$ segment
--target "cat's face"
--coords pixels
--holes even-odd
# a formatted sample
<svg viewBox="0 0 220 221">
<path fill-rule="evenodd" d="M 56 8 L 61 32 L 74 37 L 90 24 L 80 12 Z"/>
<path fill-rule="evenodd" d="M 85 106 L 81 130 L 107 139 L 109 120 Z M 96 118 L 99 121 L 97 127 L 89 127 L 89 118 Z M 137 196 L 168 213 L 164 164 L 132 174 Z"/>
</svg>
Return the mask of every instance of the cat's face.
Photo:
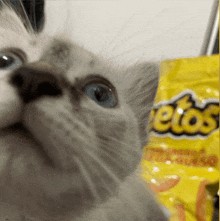
<svg viewBox="0 0 220 221">
<path fill-rule="evenodd" d="M 27 216 L 38 218 L 55 218 L 69 214 L 80 214 L 85 210 L 105 201 L 114 194 L 121 182 L 128 176 L 136 170 L 141 158 L 143 145 L 147 140 L 146 130 L 150 111 L 156 93 L 158 68 L 150 63 L 138 65 L 124 70 L 115 67 L 75 44 L 63 35 L 48 37 L 41 34 L 28 33 L 14 12 L 5 8 L 0 11 L 0 162 L 0 190 L 0 201 L 16 205 Z"/>
</svg>

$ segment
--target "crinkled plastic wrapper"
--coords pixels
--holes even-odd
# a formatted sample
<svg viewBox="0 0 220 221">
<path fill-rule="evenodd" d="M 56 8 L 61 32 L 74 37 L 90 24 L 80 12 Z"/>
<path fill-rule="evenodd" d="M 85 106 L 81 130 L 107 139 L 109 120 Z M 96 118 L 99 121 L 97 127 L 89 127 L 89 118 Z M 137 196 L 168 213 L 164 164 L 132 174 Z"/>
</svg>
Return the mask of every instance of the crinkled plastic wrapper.
<svg viewBox="0 0 220 221">
<path fill-rule="evenodd" d="M 151 113 L 150 127 L 151 131 L 150 141 L 144 149 L 143 159 L 141 165 L 141 175 L 144 180 L 149 183 L 152 189 L 156 194 L 161 204 L 168 208 L 171 214 L 170 221 L 211 221 L 213 216 L 213 198 L 218 189 L 219 175 L 219 55 L 215 55 L 208 57 L 188 58 L 173 60 L 169 60 L 161 63 L 160 81 L 154 107 Z"/>
</svg>

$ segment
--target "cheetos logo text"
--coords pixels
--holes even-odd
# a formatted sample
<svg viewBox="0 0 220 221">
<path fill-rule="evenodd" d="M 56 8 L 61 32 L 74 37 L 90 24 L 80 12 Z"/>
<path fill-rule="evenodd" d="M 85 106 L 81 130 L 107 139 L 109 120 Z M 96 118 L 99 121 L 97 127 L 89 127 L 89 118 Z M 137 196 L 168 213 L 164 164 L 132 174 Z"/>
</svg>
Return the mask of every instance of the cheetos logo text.
<svg viewBox="0 0 220 221">
<path fill-rule="evenodd" d="M 208 99 L 201 103 L 198 103 L 193 92 L 191 91 L 185 91 L 171 100 L 167 102 L 162 102 L 155 106 L 151 114 L 151 130 L 154 134 L 161 135 L 171 135 L 172 137 L 181 138 L 186 136 L 192 138 L 196 136 L 202 137 L 207 136 L 215 130 L 219 128 L 219 101 L 216 99 Z"/>
</svg>

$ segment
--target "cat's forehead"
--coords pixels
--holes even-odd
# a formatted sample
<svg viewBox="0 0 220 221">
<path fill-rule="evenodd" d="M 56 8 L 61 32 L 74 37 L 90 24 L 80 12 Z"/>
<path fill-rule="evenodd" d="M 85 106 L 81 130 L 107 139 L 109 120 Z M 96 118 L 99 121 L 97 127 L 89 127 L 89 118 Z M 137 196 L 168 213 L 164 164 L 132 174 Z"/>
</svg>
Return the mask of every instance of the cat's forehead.
<svg viewBox="0 0 220 221">
<path fill-rule="evenodd" d="M 119 74 L 117 69 L 107 62 L 80 46 L 69 40 L 61 38 L 53 38 L 46 46 L 43 51 L 40 60 L 41 60 L 55 66 L 62 71 L 65 76 L 68 80 L 72 82 L 77 76 L 82 78 L 88 75 L 100 75 L 109 79 L 112 80 Z"/>
<path fill-rule="evenodd" d="M 43 52 L 40 59 L 41 59 L 61 68 L 65 71 L 67 71 L 72 68 L 76 68 L 80 66 L 82 68 L 90 67 L 90 68 L 94 66 L 95 60 L 97 61 L 97 58 L 91 53 L 79 46 L 70 41 L 61 39 L 60 39 L 55 38 L 50 41 L 43 51 Z"/>
</svg>

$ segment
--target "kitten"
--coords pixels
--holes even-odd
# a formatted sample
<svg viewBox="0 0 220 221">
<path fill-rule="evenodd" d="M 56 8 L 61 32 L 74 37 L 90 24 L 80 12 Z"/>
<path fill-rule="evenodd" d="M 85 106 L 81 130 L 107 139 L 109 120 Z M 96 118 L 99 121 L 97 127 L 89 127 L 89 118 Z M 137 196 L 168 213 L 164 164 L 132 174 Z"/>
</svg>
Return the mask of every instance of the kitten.
<svg viewBox="0 0 220 221">
<path fill-rule="evenodd" d="M 144 182 L 140 179 L 136 169 L 141 160 L 143 146 L 147 143 L 148 135 L 146 129 L 157 88 L 158 80 L 158 66 L 153 63 L 137 64 L 126 69 L 117 68 L 76 44 L 63 35 L 50 37 L 40 33 L 36 33 L 25 25 L 19 14 L 3 3 L 0 13 L 0 221 L 6 220 L 15 221 L 27 220 L 42 221 L 125 221 L 169 220 Z"/>
</svg>

